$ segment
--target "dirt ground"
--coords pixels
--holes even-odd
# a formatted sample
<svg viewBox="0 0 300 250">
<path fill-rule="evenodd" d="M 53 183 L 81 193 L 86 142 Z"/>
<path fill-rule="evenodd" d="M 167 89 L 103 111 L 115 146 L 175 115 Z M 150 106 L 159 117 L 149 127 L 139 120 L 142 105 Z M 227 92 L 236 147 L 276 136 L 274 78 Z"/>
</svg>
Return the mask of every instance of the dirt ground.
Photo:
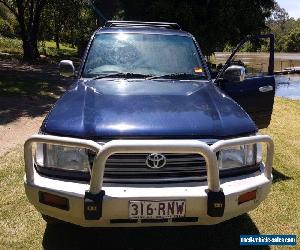
<svg viewBox="0 0 300 250">
<path fill-rule="evenodd" d="M 16 146 L 20 144 L 24 144 L 25 140 L 30 136 L 38 132 L 40 126 L 44 118 L 44 116 L 45 115 L 33 118 L 29 117 L 21 117 L 17 120 L 13 122 L 9 123 L 5 125 L 0 125 L 0 145 L 1 143 L 0 152 L 0 156 L 5 154 L 16 147 Z"/>
<path fill-rule="evenodd" d="M 5 154 L 17 146 L 24 143 L 25 139 L 38 132 L 39 129 L 44 118 L 59 96 L 65 91 L 68 81 L 67 81 L 59 76 L 57 66 L 54 64 L 45 63 L 31 66 L 22 64 L 15 61 L 0 60 L 0 146 L 0 156 Z M 16 90 L 15 93 L 9 93 L 10 89 Z"/>
</svg>

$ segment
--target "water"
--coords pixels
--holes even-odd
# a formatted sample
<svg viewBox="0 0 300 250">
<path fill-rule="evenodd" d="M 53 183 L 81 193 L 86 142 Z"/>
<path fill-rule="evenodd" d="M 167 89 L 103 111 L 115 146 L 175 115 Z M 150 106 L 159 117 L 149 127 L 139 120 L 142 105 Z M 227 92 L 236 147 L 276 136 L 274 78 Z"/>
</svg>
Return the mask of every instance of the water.
<svg viewBox="0 0 300 250">
<path fill-rule="evenodd" d="M 300 100 L 300 74 L 291 74 L 289 75 L 276 75 L 276 96 L 279 96 L 291 99 Z M 235 60 L 241 60 L 248 66 L 256 72 L 267 72 L 269 53 L 237 53 Z M 275 53 L 275 71 L 281 71 L 285 68 L 294 67 L 300 66 L 300 53 Z M 221 53 L 217 52 L 215 55 L 215 60 L 217 64 L 225 62 L 230 55 L 230 53 Z"/>
<path fill-rule="evenodd" d="M 276 96 L 279 96 L 287 98 L 296 100 L 300 100 L 300 76 L 299 74 L 296 74 L 292 75 L 280 75 L 276 76 Z"/>
</svg>

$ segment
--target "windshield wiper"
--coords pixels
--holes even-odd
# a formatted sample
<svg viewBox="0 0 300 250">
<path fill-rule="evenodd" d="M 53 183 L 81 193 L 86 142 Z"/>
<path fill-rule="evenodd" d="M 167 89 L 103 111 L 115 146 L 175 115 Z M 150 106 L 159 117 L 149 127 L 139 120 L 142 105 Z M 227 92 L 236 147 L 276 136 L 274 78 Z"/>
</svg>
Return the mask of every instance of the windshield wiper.
<svg viewBox="0 0 300 250">
<path fill-rule="evenodd" d="M 156 76 L 152 76 L 145 78 L 148 80 L 163 78 L 168 79 L 197 79 L 201 77 L 200 75 L 187 73 L 175 73 L 171 74 L 168 74 Z"/>
<path fill-rule="evenodd" d="M 150 77 L 153 75 L 149 75 L 134 73 L 129 73 L 131 72 L 123 73 L 119 72 L 117 73 L 105 74 L 101 74 L 92 78 L 91 80 L 95 80 L 100 79 L 113 77 L 128 78 L 145 78 Z"/>
</svg>

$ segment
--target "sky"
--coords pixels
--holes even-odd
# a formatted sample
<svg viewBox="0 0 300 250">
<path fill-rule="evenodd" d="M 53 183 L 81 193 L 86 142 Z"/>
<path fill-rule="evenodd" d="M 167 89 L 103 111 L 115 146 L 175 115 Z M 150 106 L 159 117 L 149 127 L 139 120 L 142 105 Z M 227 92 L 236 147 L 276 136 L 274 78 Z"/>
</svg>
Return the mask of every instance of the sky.
<svg viewBox="0 0 300 250">
<path fill-rule="evenodd" d="M 294 17 L 295 19 L 300 18 L 300 0 L 277 0 L 278 3 L 280 7 L 285 8 L 288 13 L 290 17 Z"/>
</svg>

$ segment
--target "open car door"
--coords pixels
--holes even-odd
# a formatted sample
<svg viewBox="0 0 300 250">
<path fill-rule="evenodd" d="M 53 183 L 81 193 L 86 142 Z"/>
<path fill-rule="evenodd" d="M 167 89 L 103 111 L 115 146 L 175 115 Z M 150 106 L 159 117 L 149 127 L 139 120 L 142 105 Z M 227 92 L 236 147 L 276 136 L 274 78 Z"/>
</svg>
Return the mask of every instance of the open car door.
<svg viewBox="0 0 300 250">
<path fill-rule="evenodd" d="M 249 36 L 238 44 L 216 77 L 215 83 L 228 95 L 241 105 L 254 121 L 259 129 L 266 128 L 270 124 L 273 107 L 275 91 L 274 64 L 274 34 L 266 34 L 268 35 Z M 269 41 L 269 53 L 260 59 L 256 59 L 254 63 L 247 53 L 237 53 L 245 44 L 248 46 L 252 43 L 257 43 L 257 41 L 267 40 Z M 240 60 L 236 60 L 238 56 L 242 58 Z"/>
</svg>

